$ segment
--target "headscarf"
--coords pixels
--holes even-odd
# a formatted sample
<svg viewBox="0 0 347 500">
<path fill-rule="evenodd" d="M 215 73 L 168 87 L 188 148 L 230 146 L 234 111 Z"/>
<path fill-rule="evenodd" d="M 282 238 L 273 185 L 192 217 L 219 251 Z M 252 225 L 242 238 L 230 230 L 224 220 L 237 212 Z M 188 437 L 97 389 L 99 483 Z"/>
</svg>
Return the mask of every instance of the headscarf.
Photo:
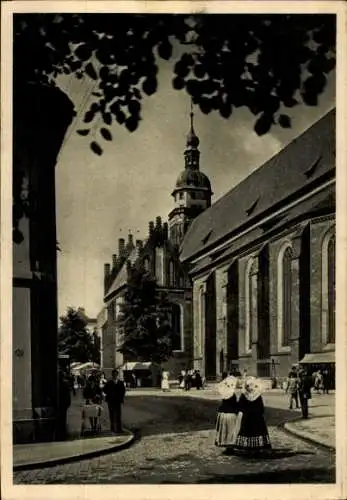
<svg viewBox="0 0 347 500">
<path fill-rule="evenodd" d="M 240 385 L 241 383 L 240 379 L 234 376 L 230 375 L 225 378 L 217 385 L 217 389 L 223 400 L 224 399 L 228 399 L 234 395 L 237 389 Z"/>
<path fill-rule="evenodd" d="M 264 383 L 261 379 L 255 377 L 249 376 L 245 379 L 244 394 L 247 400 L 252 402 L 256 400 L 264 391 L 265 390 Z"/>
</svg>

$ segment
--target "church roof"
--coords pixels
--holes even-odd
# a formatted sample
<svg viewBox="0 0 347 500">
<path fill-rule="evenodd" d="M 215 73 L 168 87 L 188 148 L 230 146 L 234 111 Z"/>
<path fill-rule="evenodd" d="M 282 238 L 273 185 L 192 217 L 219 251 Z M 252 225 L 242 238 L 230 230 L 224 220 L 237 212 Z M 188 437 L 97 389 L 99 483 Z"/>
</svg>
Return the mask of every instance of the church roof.
<svg viewBox="0 0 347 500">
<path fill-rule="evenodd" d="M 128 275 L 127 272 L 127 261 L 130 261 L 133 265 L 136 261 L 138 256 L 138 252 L 136 248 L 134 248 L 125 261 L 122 266 L 115 278 L 113 282 L 105 295 L 105 301 L 112 295 L 118 291 L 127 284 Z"/>
<path fill-rule="evenodd" d="M 227 193 L 209 208 L 203 212 L 191 223 L 181 246 L 181 260 L 186 261 L 203 254 L 217 244 L 246 228 L 285 203 L 300 193 L 305 192 L 325 177 L 335 166 L 335 109 L 333 109 L 301 135 L 294 140 L 282 150 Z"/>
</svg>

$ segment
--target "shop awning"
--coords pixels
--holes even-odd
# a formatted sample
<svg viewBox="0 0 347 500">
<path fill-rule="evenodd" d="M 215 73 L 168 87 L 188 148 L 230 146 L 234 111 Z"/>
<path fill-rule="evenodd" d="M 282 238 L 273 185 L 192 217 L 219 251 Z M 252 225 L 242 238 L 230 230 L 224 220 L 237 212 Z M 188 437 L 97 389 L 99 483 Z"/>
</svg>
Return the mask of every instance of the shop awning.
<svg viewBox="0 0 347 500">
<path fill-rule="evenodd" d="M 128 362 L 124 364 L 121 369 L 124 371 L 146 370 L 149 370 L 152 364 L 151 362 Z"/>
<path fill-rule="evenodd" d="M 335 363 L 335 352 L 333 351 L 329 351 L 327 352 L 313 353 L 309 353 L 304 356 L 300 361 L 300 364 L 312 364 L 331 363 Z"/>
</svg>

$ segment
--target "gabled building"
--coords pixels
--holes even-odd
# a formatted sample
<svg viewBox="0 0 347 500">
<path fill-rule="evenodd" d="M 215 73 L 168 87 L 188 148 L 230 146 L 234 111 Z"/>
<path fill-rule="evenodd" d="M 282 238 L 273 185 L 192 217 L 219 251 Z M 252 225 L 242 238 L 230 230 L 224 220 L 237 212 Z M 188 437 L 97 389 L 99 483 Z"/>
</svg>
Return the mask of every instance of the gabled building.
<svg viewBox="0 0 347 500">
<path fill-rule="evenodd" d="M 180 249 L 180 259 L 193 281 L 193 345 L 194 367 L 199 369 L 209 379 L 217 378 L 223 371 L 235 368 L 262 377 L 286 377 L 292 364 L 302 361 L 334 371 L 335 327 L 335 112 L 334 109 L 197 217 L 190 225 Z"/>
<path fill-rule="evenodd" d="M 199 140 L 195 133 L 193 125 L 193 113 L 191 113 L 191 125 L 184 154 L 185 160 L 185 168 L 179 175 L 172 193 L 174 201 L 174 207 L 168 217 L 168 222 L 163 223 L 160 216 L 149 223 L 148 235 L 145 241 L 137 240 L 133 242 L 133 236 L 129 234 L 127 243 L 124 239 L 119 239 L 118 246 L 118 253 L 112 256 L 112 264 L 105 264 L 104 273 L 104 301 L 107 312 L 107 319 L 103 328 L 103 369 L 108 375 L 112 368 L 122 366 L 125 361 L 137 361 L 135 360 L 124 360 L 122 355 L 118 350 L 121 344 L 120 332 L 117 324 L 124 293 L 127 287 L 129 266 L 140 263 L 156 278 L 157 286 L 166 293 L 172 307 L 171 313 L 174 345 L 174 351 L 172 359 L 167 362 L 166 367 L 170 372 L 171 376 L 177 376 L 182 369 L 192 367 L 193 359 L 192 332 L 192 291 L 191 282 L 186 269 L 179 259 L 179 247 L 190 224 L 198 215 L 211 205 L 211 198 L 212 194 L 210 182 L 206 175 L 201 172 L 199 166 L 200 153 L 198 148 Z"/>
</svg>

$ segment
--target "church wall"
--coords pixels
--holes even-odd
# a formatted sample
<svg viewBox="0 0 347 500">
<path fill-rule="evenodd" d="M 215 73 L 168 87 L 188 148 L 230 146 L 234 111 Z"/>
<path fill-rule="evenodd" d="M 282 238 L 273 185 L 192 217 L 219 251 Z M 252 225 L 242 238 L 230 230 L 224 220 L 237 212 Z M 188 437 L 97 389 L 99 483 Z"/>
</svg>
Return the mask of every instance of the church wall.
<svg viewBox="0 0 347 500">
<path fill-rule="evenodd" d="M 216 333 L 217 340 L 216 353 L 216 358 L 217 376 L 220 376 L 227 368 L 227 356 L 228 352 L 227 339 L 227 285 L 228 275 L 227 275 L 229 264 L 227 264 L 216 269 Z"/>
<path fill-rule="evenodd" d="M 310 303 L 311 311 L 311 352 L 318 352 L 323 349 L 330 349 L 326 343 L 324 337 L 324 324 L 326 320 L 324 302 L 322 294 L 323 284 L 322 262 L 323 256 L 323 242 L 325 237 L 335 233 L 335 222 L 332 216 L 318 219 L 312 221 L 311 226 L 311 268 L 310 272 L 311 286 L 311 299 Z"/>
<path fill-rule="evenodd" d="M 270 294 L 269 307 L 270 335 L 270 349 L 271 357 L 275 362 L 275 367 L 277 376 L 283 377 L 287 376 L 292 364 L 299 361 L 292 359 L 291 347 L 281 347 L 279 344 L 278 306 L 278 302 L 279 298 L 278 293 L 278 261 L 280 251 L 287 245 L 292 245 L 293 232 L 278 237 L 269 244 L 269 255 L 270 265 L 269 272 L 270 276 L 269 283 L 269 296 Z"/>
<path fill-rule="evenodd" d="M 319 352 L 325 349 L 334 349 L 334 345 L 325 346 L 322 340 L 322 320 L 324 313 L 322 302 L 322 251 L 324 238 L 334 233 L 334 216 L 326 217 L 287 227 L 282 233 L 262 244 L 267 244 L 269 249 L 269 322 L 270 348 L 269 357 L 264 360 L 268 366 L 268 377 L 274 376 L 280 380 L 286 377 L 292 365 L 300 360 L 305 352 Z M 259 299 L 260 269 L 258 263 L 259 249 L 259 247 L 237 257 L 238 277 L 238 293 L 239 323 L 238 327 L 239 363 L 238 367 L 242 374 L 245 369 L 248 374 L 259 375 L 258 342 L 262 335 L 261 306 Z M 216 283 L 216 329 L 217 333 L 216 346 L 216 375 L 220 377 L 223 367 L 221 352 L 222 348 L 225 361 L 227 357 L 227 329 L 226 316 L 228 268 L 233 260 L 229 258 L 215 269 Z M 206 280 L 212 269 L 193 277 L 193 337 L 194 368 L 199 368 L 204 375 L 205 351 L 205 326 L 202 312 L 208 299 L 205 295 Z M 291 247 L 290 274 L 291 291 L 289 345 L 284 347 L 280 343 L 282 332 L 279 322 L 279 306 L 282 290 L 279 284 L 279 260 L 287 246 Z M 249 277 L 251 283 L 252 297 L 249 297 L 249 305 L 252 309 L 253 321 L 247 309 L 247 278 L 250 264 L 252 268 Z M 252 349 L 247 349 L 246 342 L 250 320 L 252 323 Z M 308 272 L 309 279 L 307 284 L 303 278 Z M 310 331 L 306 330 L 306 324 L 310 325 Z"/>
<path fill-rule="evenodd" d="M 245 369 L 249 373 L 253 372 L 252 357 L 252 353 L 247 349 L 246 344 L 246 336 L 247 320 L 245 307 L 246 301 L 246 288 L 245 290 L 246 282 L 246 271 L 248 263 L 252 255 L 248 255 L 239 259 L 238 260 L 239 290 L 239 340 L 238 338 L 239 346 L 239 370 L 243 373 Z"/>
</svg>

